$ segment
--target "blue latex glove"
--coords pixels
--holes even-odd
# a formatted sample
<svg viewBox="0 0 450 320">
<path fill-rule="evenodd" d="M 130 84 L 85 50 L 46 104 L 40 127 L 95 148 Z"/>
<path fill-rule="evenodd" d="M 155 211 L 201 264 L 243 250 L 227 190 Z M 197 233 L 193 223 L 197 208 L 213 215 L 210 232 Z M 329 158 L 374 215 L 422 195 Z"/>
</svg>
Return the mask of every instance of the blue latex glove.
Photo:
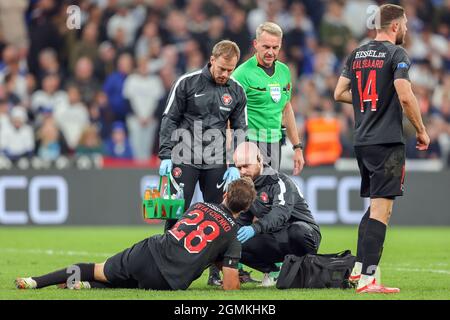
<svg viewBox="0 0 450 320">
<path fill-rule="evenodd" d="M 166 175 L 170 173 L 172 169 L 172 163 L 171 159 L 164 159 L 163 161 L 162 159 L 159 170 L 159 175 L 161 176 Z"/>
<path fill-rule="evenodd" d="M 227 191 L 228 187 L 228 186 L 231 182 L 240 178 L 240 174 L 239 170 L 235 167 L 229 167 L 224 174 L 223 179 L 224 182 L 225 180 L 224 190 Z"/>
<path fill-rule="evenodd" d="M 251 226 L 243 226 L 238 230 L 237 237 L 238 241 L 239 241 L 242 243 L 244 243 L 255 235 L 255 231 L 253 227 Z"/>
</svg>

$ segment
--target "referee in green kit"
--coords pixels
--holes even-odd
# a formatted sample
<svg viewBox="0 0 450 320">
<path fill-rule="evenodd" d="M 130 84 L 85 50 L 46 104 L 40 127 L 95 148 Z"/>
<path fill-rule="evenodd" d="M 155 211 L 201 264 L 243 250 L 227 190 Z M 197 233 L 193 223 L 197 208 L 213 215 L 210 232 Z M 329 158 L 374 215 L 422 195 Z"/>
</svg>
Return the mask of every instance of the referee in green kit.
<svg viewBox="0 0 450 320">
<path fill-rule="evenodd" d="M 277 24 L 270 22 L 265 22 L 256 29 L 256 39 L 252 42 L 256 51 L 255 55 L 239 66 L 233 73 L 232 77 L 242 85 L 247 95 L 248 139 L 257 143 L 267 162 L 278 171 L 281 159 L 281 143 L 282 135 L 281 128 L 283 123 L 287 130 L 287 135 L 295 150 L 293 175 L 298 175 L 304 167 L 303 146 L 299 138 L 293 110 L 290 102 L 292 87 L 290 71 L 287 65 L 277 60 L 282 45 L 282 30 Z"/>
</svg>

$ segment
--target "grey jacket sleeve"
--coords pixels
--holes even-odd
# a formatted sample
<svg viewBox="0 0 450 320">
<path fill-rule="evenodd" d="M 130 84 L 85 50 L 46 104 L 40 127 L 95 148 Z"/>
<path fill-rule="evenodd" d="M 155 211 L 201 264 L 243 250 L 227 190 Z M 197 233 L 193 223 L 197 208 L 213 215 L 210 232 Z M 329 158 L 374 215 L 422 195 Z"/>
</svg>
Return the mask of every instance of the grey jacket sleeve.
<svg viewBox="0 0 450 320">
<path fill-rule="evenodd" d="M 244 90 L 240 85 L 238 88 L 239 96 L 240 98 L 238 103 L 232 112 L 229 119 L 230 121 L 230 127 L 233 129 L 239 129 L 246 130 L 247 128 L 247 102 L 246 95 Z"/>
<path fill-rule="evenodd" d="M 248 122 L 247 115 L 247 100 L 245 92 L 243 88 L 239 84 L 238 88 L 239 96 L 240 97 L 239 101 L 236 105 L 229 118 L 230 124 L 230 128 L 233 129 L 233 134 L 231 138 L 233 142 L 232 144 L 233 148 L 227 154 L 227 163 L 233 166 L 233 155 L 235 150 L 240 143 L 246 141 L 247 135 Z"/>
<path fill-rule="evenodd" d="M 253 224 L 256 233 L 269 233 L 274 232 L 278 230 L 289 220 L 294 209 L 294 194 L 293 190 L 288 190 L 291 188 L 283 182 L 281 178 L 279 178 L 278 183 L 271 186 L 270 194 L 273 194 L 273 202 L 272 207 L 269 213 L 264 215 L 257 221 Z"/>
<path fill-rule="evenodd" d="M 171 159 L 171 152 L 176 142 L 171 140 L 172 133 L 178 128 L 186 109 L 186 79 L 179 79 L 173 86 L 169 95 L 165 111 L 164 111 L 159 134 L 160 138 L 159 159 Z"/>
</svg>

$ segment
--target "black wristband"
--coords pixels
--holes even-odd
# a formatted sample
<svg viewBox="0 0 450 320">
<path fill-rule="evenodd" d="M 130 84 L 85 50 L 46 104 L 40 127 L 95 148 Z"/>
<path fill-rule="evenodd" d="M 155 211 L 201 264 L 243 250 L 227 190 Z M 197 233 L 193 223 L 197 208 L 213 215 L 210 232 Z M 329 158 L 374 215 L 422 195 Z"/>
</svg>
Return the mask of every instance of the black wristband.
<svg viewBox="0 0 450 320">
<path fill-rule="evenodd" d="M 297 144 L 292 146 L 292 148 L 295 152 L 295 149 L 299 148 L 299 149 L 303 150 L 303 145 L 301 142 Z"/>
</svg>

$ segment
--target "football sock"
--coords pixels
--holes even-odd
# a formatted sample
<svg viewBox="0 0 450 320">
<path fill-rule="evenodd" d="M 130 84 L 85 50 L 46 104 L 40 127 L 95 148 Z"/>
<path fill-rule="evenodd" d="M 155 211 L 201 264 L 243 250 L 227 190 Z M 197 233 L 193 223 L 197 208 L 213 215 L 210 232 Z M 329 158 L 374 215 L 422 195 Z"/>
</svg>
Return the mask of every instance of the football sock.
<svg viewBox="0 0 450 320">
<path fill-rule="evenodd" d="M 361 274 L 362 268 L 362 263 L 360 262 L 355 262 L 355 264 L 352 270 L 351 275 L 352 276 L 356 276 Z"/>
<path fill-rule="evenodd" d="M 362 246 L 363 250 L 363 254 L 362 275 L 374 276 L 375 272 L 380 260 L 386 233 L 386 225 L 380 221 L 370 218 L 367 224 L 366 231 L 363 241 Z"/>
<path fill-rule="evenodd" d="M 356 261 L 360 263 L 362 263 L 363 251 L 363 242 L 364 236 L 366 232 L 367 226 L 370 216 L 370 205 L 362 218 L 360 224 L 359 223 L 358 233 L 357 252 Z"/>
<path fill-rule="evenodd" d="M 37 285 L 36 288 L 41 288 L 62 283 L 66 283 L 69 278 L 75 276 L 72 266 L 70 267 L 55 271 L 39 277 L 32 277 L 33 280 L 35 280 Z M 80 263 L 73 265 L 78 267 L 80 271 L 79 277 L 78 281 L 94 281 L 94 271 L 95 263 Z"/>
</svg>

